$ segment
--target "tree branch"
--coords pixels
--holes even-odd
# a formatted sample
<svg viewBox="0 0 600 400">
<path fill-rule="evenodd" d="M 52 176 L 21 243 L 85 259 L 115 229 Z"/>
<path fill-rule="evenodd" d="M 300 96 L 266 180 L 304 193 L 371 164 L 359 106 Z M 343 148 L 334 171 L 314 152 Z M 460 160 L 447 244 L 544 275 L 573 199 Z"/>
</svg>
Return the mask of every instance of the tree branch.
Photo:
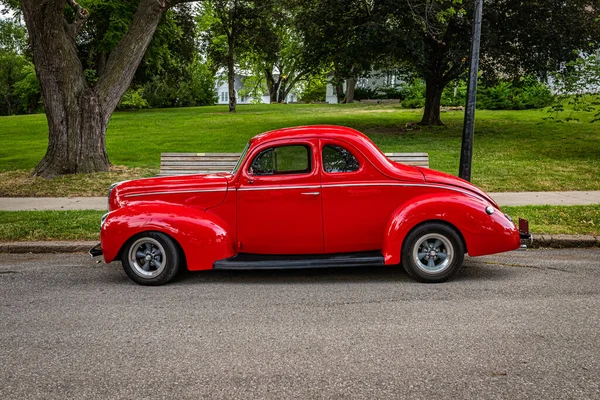
<svg viewBox="0 0 600 400">
<path fill-rule="evenodd" d="M 87 9 L 84 8 L 80 5 L 74 0 L 66 0 L 67 4 L 72 8 L 75 14 L 74 21 L 66 26 L 68 34 L 74 39 L 76 38 L 82 28 L 89 17 L 89 13 Z"/>
<path fill-rule="evenodd" d="M 151 41 L 156 28 L 166 9 L 167 0 L 141 0 L 127 32 L 110 54 L 106 63 L 105 72 L 100 78 L 96 87 L 103 114 L 106 119 L 110 116 L 130 84 L 139 65 Z"/>
</svg>

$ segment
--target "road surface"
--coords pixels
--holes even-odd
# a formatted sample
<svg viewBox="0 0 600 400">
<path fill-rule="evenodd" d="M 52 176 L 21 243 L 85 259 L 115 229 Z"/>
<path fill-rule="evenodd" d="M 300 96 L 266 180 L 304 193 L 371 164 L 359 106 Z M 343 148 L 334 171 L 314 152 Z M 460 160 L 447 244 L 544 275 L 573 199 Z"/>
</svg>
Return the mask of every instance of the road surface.
<svg viewBox="0 0 600 400">
<path fill-rule="evenodd" d="M 600 398 L 600 249 L 536 250 L 469 259 L 457 280 L 436 286 L 412 282 L 402 270 L 389 268 L 286 271 L 185 273 L 169 286 L 143 287 L 131 283 L 118 264 L 94 264 L 83 254 L 0 255 L 0 399 L 206 399 L 431 399 L 438 398 L 507 399 Z"/>
</svg>

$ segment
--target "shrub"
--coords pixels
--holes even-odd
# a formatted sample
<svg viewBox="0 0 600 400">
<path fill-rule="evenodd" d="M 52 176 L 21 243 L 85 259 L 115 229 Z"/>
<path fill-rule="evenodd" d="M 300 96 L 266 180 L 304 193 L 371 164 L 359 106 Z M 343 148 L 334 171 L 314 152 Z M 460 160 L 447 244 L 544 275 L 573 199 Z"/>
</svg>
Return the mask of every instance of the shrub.
<svg viewBox="0 0 600 400">
<path fill-rule="evenodd" d="M 411 109 L 418 108 L 423 108 L 425 105 L 425 99 L 423 98 L 412 98 L 414 99 L 409 99 L 403 100 L 400 105 L 404 108 L 413 108 Z"/>
<path fill-rule="evenodd" d="M 374 99 L 383 98 L 380 96 L 378 96 L 377 90 L 366 87 L 356 87 L 355 90 L 354 95 L 354 99 L 358 101 L 368 99 Z"/>
<path fill-rule="evenodd" d="M 299 100 L 308 103 L 319 101 L 325 101 L 326 97 L 327 81 L 322 77 L 315 77 L 307 82 L 300 93 Z"/>
<path fill-rule="evenodd" d="M 143 89 L 141 88 L 135 90 L 131 88 L 127 90 L 118 106 L 119 109 L 138 109 L 149 108 L 148 102 L 144 99 L 143 94 Z"/>
<path fill-rule="evenodd" d="M 504 81 L 499 82 L 494 86 L 478 88 L 477 101 L 477 107 L 481 109 L 500 110 L 517 110 L 541 108 L 548 106 L 553 102 L 553 96 L 547 85 L 531 77 L 524 77 L 515 83 Z"/>
<path fill-rule="evenodd" d="M 401 101 L 404 97 L 403 89 L 399 86 L 385 86 L 387 87 L 382 87 L 378 88 L 378 98 L 385 99 L 401 99 Z"/>
</svg>

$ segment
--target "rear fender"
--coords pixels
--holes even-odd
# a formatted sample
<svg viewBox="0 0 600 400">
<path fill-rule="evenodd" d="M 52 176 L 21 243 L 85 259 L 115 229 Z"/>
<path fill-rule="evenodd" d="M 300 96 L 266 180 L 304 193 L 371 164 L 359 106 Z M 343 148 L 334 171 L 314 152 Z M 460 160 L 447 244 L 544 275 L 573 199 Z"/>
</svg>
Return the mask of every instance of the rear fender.
<svg viewBox="0 0 600 400">
<path fill-rule="evenodd" d="M 164 233 L 172 237 L 180 246 L 184 252 L 189 270 L 195 270 L 212 269 L 214 261 L 235 255 L 233 233 L 225 222 L 214 214 L 180 205 L 165 203 L 154 203 L 152 204 L 132 204 L 109 213 L 101 228 L 101 241 L 104 258 L 107 263 L 118 257 L 122 248 L 131 237 L 141 232 L 148 231 L 156 231 Z"/>
<path fill-rule="evenodd" d="M 513 250 L 520 247 L 520 238 L 518 232 L 513 223 L 506 218 L 502 212 L 494 207 L 495 212 L 491 215 L 486 214 L 485 208 L 491 204 L 476 198 L 458 193 L 433 196 L 427 195 L 414 198 L 398 207 L 388 222 L 382 249 L 386 265 L 399 264 L 401 259 L 401 250 L 405 238 L 412 229 L 421 224 L 428 221 L 441 221 L 454 227 L 464 239 L 465 249 L 472 256 L 476 256 Z"/>
</svg>

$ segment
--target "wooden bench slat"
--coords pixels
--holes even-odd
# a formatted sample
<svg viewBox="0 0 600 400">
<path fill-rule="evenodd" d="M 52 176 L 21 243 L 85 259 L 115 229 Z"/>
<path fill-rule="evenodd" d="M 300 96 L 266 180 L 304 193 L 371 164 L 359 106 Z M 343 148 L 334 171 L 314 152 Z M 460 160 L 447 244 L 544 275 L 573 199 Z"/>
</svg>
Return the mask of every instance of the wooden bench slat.
<svg viewBox="0 0 600 400">
<path fill-rule="evenodd" d="M 161 153 L 161 156 L 174 156 L 181 157 L 194 156 L 207 157 L 234 156 L 239 158 L 241 155 L 241 153 Z"/>
<path fill-rule="evenodd" d="M 384 155 L 388 157 L 393 156 L 419 156 L 428 157 L 428 153 L 384 153 Z"/>
<path fill-rule="evenodd" d="M 202 161 L 198 162 L 178 161 L 165 161 L 160 164 L 164 166 L 179 165 L 202 166 L 236 166 L 234 165 L 238 162 L 232 162 L 224 161 L 226 162 L 218 161 Z"/>
<path fill-rule="evenodd" d="M 241 153 L 161 153 L 161 166 L 159 176 L 165 176 L 195 174 L 226 172 L 230 172 L 238 162 Z M 428 153 L 384 153 L 389 159 L 393 161 L 415 166 L 429 167 Z"/>
</svg>

